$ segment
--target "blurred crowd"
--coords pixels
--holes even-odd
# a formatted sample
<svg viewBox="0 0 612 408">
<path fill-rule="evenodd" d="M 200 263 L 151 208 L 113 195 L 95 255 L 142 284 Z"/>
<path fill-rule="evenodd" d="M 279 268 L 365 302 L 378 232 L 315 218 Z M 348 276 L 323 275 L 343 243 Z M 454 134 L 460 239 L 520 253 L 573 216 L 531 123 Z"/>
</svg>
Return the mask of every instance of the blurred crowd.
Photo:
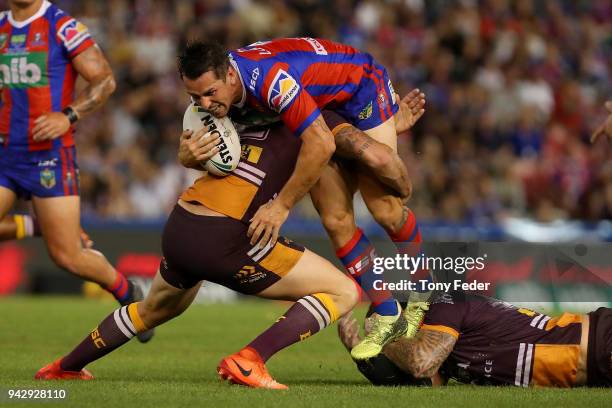
<svg viewBox="0 0 612 408">
<path fill-rule="evenodd" d="M 374 55 L 388 69 L 396 90 L 402 95 L 418 86 L 427 96 L 426 114 L 411 132 L 399 136 L 399 151 L 408 166 L 414 182 L 414 196 L 409 204 L 420 219 L 459 222 L 497 221 L 506 216 L 530 217 L 545 223 L 559 219 L 612 220 L 612 158 L 610 142 L 602 138 L 594 146 L 588 143 L 590 132 L 605 118 L 604 101 L 612 95 L 612 3 L 608 0 L 579 1 L 489 0 L 270 0 L 173 0 L 56 0 L 57 4 L 85 23 L 110 60 L 118 81 L 117 91 L 102 110 L 79 123 L 77 140 L 84 214 L 108 217 L 161 217 L 169 211 L 181 191 L 195 175 L 177 165 L 176 155 L 183 113 L 188 101 L 176 71 L 176 51 L 189 39 L 205 37 L 223 41 L 229 49 L 267 38 L 308 35 L 347 43 Z M 304 217 L 316 216 L 306 203 L 296 211 Z"/>
</svg>

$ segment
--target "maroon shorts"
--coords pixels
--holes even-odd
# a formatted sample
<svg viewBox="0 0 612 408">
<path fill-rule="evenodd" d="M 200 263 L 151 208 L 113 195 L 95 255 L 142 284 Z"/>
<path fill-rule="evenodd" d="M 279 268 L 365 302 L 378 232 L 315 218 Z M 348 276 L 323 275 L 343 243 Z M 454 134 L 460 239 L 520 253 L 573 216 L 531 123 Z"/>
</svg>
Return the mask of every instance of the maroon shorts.
<svg viewBox="0 0 612 408">
<path fill-rule="evenodd" d="M 304 247 L 281 236 L 275 245 L 260 248 L 250 245 L 247 235 L 248 226 L 240 221 L 227 217 L 201 216 L 189 212 L 177 204 L 169 216 L 162 235 L 162 247 L 163 257 L 160 267 L 160 272 L 165 281 L 175 287 L 185 289 L 191 288 L 203 280 L 217 283 L 244 294 L 256 294 L 267 288 L 279 280 L 291 270 L 303 255 Z"/>
<path fill-rule="evenodd" d="M 602 307 L 593 312 L 589 313 L 589 336 L 587 356 L 587 385 L 591 386 L 608 387 L 612 386 L 612 308 L 604 308 Z"/>
</svg>

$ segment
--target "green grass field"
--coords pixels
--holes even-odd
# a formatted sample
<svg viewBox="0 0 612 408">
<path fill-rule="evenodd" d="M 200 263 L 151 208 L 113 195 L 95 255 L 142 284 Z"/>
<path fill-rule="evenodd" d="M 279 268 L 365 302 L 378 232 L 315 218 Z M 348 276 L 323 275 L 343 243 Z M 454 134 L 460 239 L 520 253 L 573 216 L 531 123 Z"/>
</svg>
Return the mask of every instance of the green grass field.
<svg viewBox="0 0 612 408">
<path fill-rule="evenodd" d="M 217 362 L 225 355 L 237 350 L 277 318 L 287 305 L 267 302 L 244 302 L 228 305 L 194 305 L 182 316 L 158 329 L 157 337 L 150 344 L 142 345 L 135 340 L 89 367 L 97 380 L 89 382 L 40 382 L 32 380 L 34 373 L 45 364 L 66 353 L 115 308 L 114 303 L 77 298 L 36 297 L 0 298 L 0 391 L 0 406 L 36 406 L 40 404 L 82 407 L 204 406 L 233 407 L 271 406 L 294 407 L 302 406 L 365 407 L 403 406 L 414 407 L 480 406 L 487 407 L 612 407 L 612 390 L 594 389 L 559 390 L 544 389 L 489 388 L 458 385 L 435 389 L 406 387 L 402 388 L 382 388 L 369 385 L 361 376 L 337 339 L 335 327 L 279 353 L 268 363 L 273 376 L 291 388 L 287 391 L 254 390 L 218 382 L 215 370 Z M 67 390 L 68 398 L 62 401 L 13 401 L 6 399 L 7 389 L 62 388 Z"/>
</svg>

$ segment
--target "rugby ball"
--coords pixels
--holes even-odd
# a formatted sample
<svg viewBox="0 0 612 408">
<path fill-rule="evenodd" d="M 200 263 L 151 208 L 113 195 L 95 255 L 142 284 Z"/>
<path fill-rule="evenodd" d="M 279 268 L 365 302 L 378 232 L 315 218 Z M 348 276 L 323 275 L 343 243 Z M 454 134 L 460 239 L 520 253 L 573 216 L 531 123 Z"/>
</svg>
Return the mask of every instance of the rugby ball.
<svg viewBox="0 0 612 408">
<path fill-rule="evenodd" d="M 219 176 L 225 176 L 232 172 L 237 166 L 241 155 L 240 138 L 231 120 L 229 117 L 217 118 L 202 108 L 197 106 L 192 103 L 188 107 L 185 112 L 183 119 L 183 130 L 191 129 L 195 132 L 204 127 L 210 127 L 210 134 L 219 134 L 220 140 L 218 147 L 220 151 L 207 161 L 201 163 L 202 167 L 210 173 Z"/>
</svg>

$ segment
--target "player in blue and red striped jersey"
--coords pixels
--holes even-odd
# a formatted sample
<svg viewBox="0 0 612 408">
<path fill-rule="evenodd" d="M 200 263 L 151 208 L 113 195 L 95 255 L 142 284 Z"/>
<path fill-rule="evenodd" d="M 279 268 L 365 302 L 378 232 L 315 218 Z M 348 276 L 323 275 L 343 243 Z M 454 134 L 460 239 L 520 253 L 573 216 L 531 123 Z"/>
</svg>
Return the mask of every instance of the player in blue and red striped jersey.
<svg viewBox="0 0 612 408">
<path fill-rule="evenodd" d="M 9 0 L 10 10 L 0 14 L 0 76 L 2 91 L 2 105 L 0 109 L 0 219 L 4 218 L 18 197 L 32 200 L 38 223 L 51 257 L 57 265 L 78 276 L 98 283 L 112 293 L 120 303 L 131 303 L 139 290 L 114 269 L 101 253 L 82 247 L 80 239 L 80 204 L 77 167 L 72 124 L 102 105 L 115 89 L 114 76 L 107 61 L 85 26 L 46 0 Z M 74 97 L 75 82 L 79 74 L 88 84 L 78 96 Z"/>
<path fill-rule="evenodd" d="M 270 239 L 276 241 L 280 227 L 287 217 L 290 208 L 314 186 L 335 149 L 334 136 L 321 117 L 321 109 L 333 110 L 349 121 L 354 127 L 397 152 L 397 139 L 394 116 L 398 109 L 392 86 L 385 69 L 374 60 L 372 56 L 345 45 L 313 38 L 291 38 L 258 42 L 228 53 L 218 43 L 196 42 L 188 45 L 179 57 L 179 71 L 187 91 L 194 101 L 218 117 L 226 116 L 234 108 L 240 109 L 249 108 L 279 116 L 286 126 L 303 142 L 296 166 L 289 180 L 275 199 L 261 208 L 252 219 L 248 233 L 254 243 L 266 244 Z M 401 244 L 417 236 L 414 218 L 402 217 L 402 199 L 384 190 L 377 189 L 377 195 L 369 202 L 377 214 L 386 212 L 392 223 L 384 226 L 395 241 Z M 390 297 L 375 305 L 380 330 L 374 330 L 380 335 L 367 338 L 354 351 L 354 355 L 365 358 L 376 355 L 385 343 L 397 335 L 392 328 L 401 311 L 398 303 Z M 334 214 L 320 212 L 322 218 L 351 219 L 353 208 L 335 208 L 325 205 L 336 198 L 320 196 L 319 209 L 338 211 Z M 367 239 L 356 239 L 351 235 L 346 240 L 334 239 L 336 247 L 353 253 L 353 247 L 367 247 Z M 362 252 L 364 258 L 368 251 Z"/>
</svg>

